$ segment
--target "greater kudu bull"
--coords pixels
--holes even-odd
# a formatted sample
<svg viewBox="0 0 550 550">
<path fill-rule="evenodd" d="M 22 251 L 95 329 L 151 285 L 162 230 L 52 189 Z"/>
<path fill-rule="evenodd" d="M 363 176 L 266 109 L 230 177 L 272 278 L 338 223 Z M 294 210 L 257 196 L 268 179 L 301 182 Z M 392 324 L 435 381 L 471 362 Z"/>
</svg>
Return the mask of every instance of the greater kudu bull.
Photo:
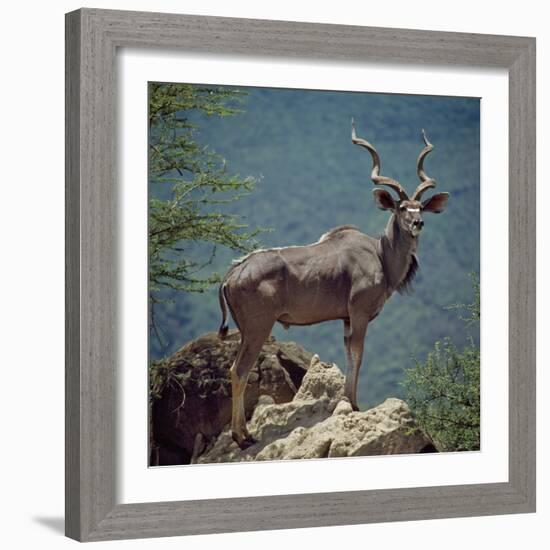
<svg viewBox="0 0 550 550">
<path fill-rule="evenodd" d="M 422 193 L 435 186 L 435 181 L 426 175 L 423 167 L 425 157 L 434 148 L 422 130 L 424 145 L 417 162 L 417 172 L 421 182 L 410 198 L 398 181 L 380 175 L 380 158 L 374 147 L 367 141 L 357 137 L 352 119 L 352 142 L 368 150 L 374 160 L 371 177 L 375 185 L 389 187 L 398 195 L 395 199 L 386 189 L 373 189 L 376 206 L 392 213 L 383 235 L 377 239 L 367 235 L 353 226 L 341 226 L 328 231 L 315 243 L 305 246 L 295 246 L 255 251 L 234 263 L 225 276 L 219 290 L 219 299 L 223 317 L 218 336 L 223 339 L 227 333 L 227 305 L 241 334 L 240 348 L 231 369 L 232 397 L 232 417 L 231 428 L 234 439 L 242 449 L 254 442 L 247 431 L 243 399 L 249 372 L 256 361 L 262 346 L 276 321 L 284 325 L 308 325 L 339 319 L 343 320 L 347 367 L 345 393 L 357 411 L 356 389 L 368 324 L 379 314 L 384 304 L 394 291 L 402 292 L 410 286 L 418 267 L 416 253 L 419 235 L 423 227 L 422 212 L 442 213 L 448 200 L 448 193 L 439 193 L 421 202 Z"/>
</svg>

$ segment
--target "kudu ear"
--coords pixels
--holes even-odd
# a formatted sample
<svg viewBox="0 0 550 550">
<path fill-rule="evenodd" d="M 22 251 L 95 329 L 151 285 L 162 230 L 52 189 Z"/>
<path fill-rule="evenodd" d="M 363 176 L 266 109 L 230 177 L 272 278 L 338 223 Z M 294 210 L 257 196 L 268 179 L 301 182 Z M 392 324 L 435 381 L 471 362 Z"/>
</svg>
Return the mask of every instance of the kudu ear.
<svg viewBox="0 0 550 550">
<path fill-rule="evenodd" d="M 390 193 L 383 189 L 374 189 L 373 192 L 376 205 L 382 210 L 393 210 L 395 207 L 395 202 Z"/>
<path fill-rule="evenodd" d="M 449 196 L 449 193 L 443 192 L 435 195 L 422 202 L 422 210 L 425 212 L 440 213 L 444 211 L 446 207 Z"/>
</svg>

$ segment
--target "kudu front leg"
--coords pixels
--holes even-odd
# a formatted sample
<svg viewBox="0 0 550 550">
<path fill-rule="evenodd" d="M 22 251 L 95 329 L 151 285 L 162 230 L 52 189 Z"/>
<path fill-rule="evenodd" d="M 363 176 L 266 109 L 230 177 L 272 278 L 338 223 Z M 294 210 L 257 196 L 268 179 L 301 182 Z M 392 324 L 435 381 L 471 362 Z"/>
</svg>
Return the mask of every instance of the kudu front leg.
<svg viewBox="0 0 550 550">
<path fill-rule="evenodd" d="M 359 407 L 357 401 L 357 388 L 359 373 L 361 365 L 367 326 L 367 322 L 344 320 L 344 340 L 346 351 L 346 355 L 347 369 L 345 383 L 345 395 L 349 400 L 354 411 L 359 411 Z"/>
</svg>

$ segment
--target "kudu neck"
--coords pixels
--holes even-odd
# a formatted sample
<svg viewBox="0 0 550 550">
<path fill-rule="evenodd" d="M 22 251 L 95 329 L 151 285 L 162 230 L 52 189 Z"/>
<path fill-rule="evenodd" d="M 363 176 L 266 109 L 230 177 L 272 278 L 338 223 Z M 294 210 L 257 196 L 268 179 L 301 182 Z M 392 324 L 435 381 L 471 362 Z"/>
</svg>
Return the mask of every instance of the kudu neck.
<svg viewBox="0 0 550 550">
<path fill-rule="evenodd" d="M 416 264 L 416 252 L 418 244 L 418 237 L 414 237 L 402 229 L 395 214 L 392 214 L 387 224 L 385 231 L 380 240 L 381 254 L 385 275 L 387 279 L 389 292 L 393 292 L 405 282 L 412 264 Z"/>
</svg>

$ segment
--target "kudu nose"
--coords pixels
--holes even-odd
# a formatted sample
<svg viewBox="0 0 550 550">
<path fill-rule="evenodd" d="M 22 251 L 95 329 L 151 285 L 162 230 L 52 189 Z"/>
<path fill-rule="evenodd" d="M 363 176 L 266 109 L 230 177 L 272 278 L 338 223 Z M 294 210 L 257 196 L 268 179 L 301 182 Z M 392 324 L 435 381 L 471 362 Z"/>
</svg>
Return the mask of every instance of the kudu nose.
<svg viewBox="0 0 550 550">
<path fill-rule="evenodd" d="M 413 222 L 413 226 L 418 227 L 416 228 L 422 229 L 424 225 L 424 221 L 422 220 L 414 220 Z"/>
</svg>

